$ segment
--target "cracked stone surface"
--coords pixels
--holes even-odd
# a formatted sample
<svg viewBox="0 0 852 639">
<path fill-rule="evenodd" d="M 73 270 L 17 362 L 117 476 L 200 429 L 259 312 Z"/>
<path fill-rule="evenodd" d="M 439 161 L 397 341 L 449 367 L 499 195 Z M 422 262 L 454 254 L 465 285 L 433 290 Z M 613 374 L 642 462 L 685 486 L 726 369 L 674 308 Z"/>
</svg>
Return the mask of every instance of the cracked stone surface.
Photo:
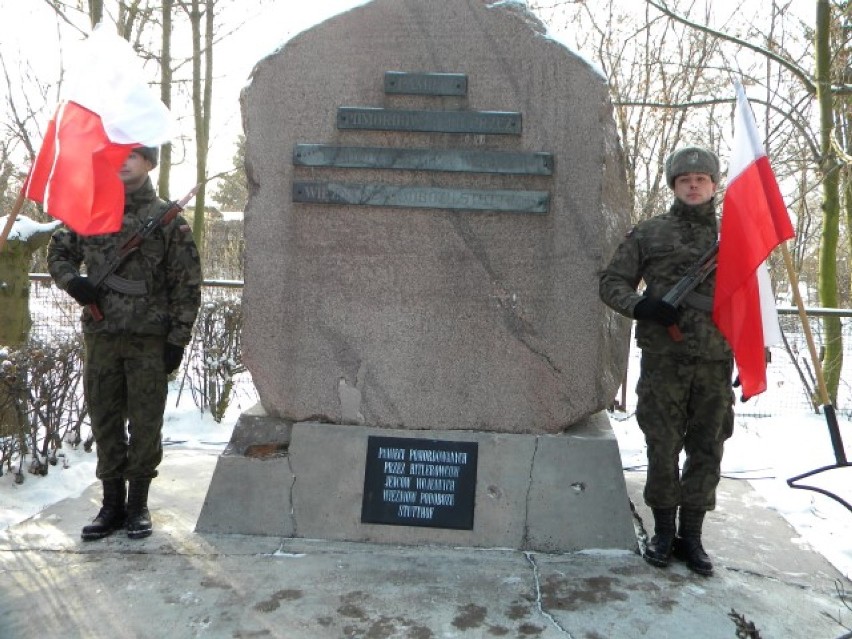
<svg viewBox="0 0 852 639">
<path fill-rule="evenodd" d="M 606 82 L 585 61 L 543 34 L 541 25 L 514 3 L 486 3 L 479 0 L 374 0 L 299 34 L 276 53 L 258 63 L 242 99 L 250 192 L 245 227 L 247 249 L 242 352 L 268 414 L 292 420 L 358 424 L 393 429 L 475 430 L 512 433 L 558 433 L 608 406 L 620 383 L 628 344 L 628 324 L 598 300 L 597 275 L 628 227 L 630 206 Z M 553 176 L 294 166 L 291 157 L 296 143 L 368 147 L 553 153 Z M 303 203 L 293 203 L 292 182 L 305 180 L 460 189 L 545 190 L 551 195 L 547 214 Z M 498 135 L 338 130 L 336 112 L 341 105 L 405 109 L 514 111 L 522 114 L 522 135 Z M 385 95 L 382 80 L 388 70 L 464 72 L 470 81 L 466 97 Z"/>
</svg>

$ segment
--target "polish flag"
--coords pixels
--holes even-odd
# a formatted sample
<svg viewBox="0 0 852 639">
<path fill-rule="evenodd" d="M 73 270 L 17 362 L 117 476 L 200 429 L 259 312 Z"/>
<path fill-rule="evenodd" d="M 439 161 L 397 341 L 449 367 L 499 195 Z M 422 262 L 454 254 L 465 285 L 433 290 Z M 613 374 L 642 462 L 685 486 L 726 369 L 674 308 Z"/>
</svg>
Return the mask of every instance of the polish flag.
<svg viewBox="0 0 852 639">
<path fill-rule="evenodd" d="M 766 390 L 765 347 L 780 342 L 780 330 L 769 278 L 764 262 L 776 246 L 794 236 L 794 231 L 776 180 L 759 137 L 755 120 L 741 84 L 734 82 L 737 95 L 733 147 L 728 169 L 728 187 L 724 195 L 712 319 L 731 345 L 736 363 L 744 397 L 752 397 Z"/>
<path fill-rule="evenodd" d="M 117 174 L 132 149 L 139 146 L 158 146 L 171 139 L 174 125 L 169 111 L 143 80 L 144 75 L 141 63 L 128 42 L 99 25 L 81 46 L 78 57 L 67 72 L 69 89 L 49 124 L 41 147 L 24 186 L 24 196 L 42 204 L 48 214 L 62 221 L 77 233 L 88 235 L 115 232 L 121 228 L 124 203 L 124 186 Z"/>
</svg>

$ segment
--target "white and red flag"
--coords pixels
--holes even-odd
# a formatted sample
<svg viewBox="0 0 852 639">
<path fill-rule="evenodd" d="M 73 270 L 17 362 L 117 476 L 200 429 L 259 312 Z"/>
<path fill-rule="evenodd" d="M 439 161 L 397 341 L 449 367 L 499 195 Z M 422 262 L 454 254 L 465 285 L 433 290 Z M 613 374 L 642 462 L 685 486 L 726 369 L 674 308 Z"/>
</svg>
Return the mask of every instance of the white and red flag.
<svg viewBox="0 0 852 639">
<path fill-rule="evenodd" d="M 752 397 L 767 390 L 765 347 L 780 341 L 780 331 L 769 279 L 764 263 L 774 248 L 795 234 L 775 177 L 758 134 L 755 119 L 741 85 L 735 81 L 737 98 L 732 155 L 728 166 L 728 183 L 723 202 L 713 313 L 714 321 L 733 349 L 744 398 Z"/>
<path fill-rule="evenodd" d="M 82 45 L 78 57 L 68 70 L 68 90 L 49 124 L 41 147 L 24 186 L 24 196 L 44 205 L 45 211 L 79 233 L 87 235 L 114 232 L 121 228 L 124 202 L 124 188 L 119 176 L 119 170 L 132 149 L 139 146 L 160 146 L 172 137 L 174 125 L 169 111 L 145 82 L 141 63 L 128 42 L 99 25 Z"/>
</svg>

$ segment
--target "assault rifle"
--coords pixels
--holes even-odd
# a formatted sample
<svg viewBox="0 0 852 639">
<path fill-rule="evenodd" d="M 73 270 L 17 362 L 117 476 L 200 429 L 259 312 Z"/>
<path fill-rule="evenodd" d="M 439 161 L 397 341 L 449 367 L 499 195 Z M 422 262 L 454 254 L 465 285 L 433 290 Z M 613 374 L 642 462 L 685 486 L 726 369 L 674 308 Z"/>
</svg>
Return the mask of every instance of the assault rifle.
<svg viewBox="0 0 852 639">
<path fill-rule="evenodd" d="M 181 212 L 189 201 L 195 196 L 200 185 L 196 185 L 185 197 L 178 201 L 167 202 L 158 212 L 148 218 L 142 225 L 118 250 L 116 254 L 100 271 L 89 277 L 90 282 L 96 289 L 106 283 L 109 287 L 124 293 L 135 295 L 144 295 L 146 291 L 145 281 L 137 282 L 118 277 L 114 273 L 122 263 L 131 255 L 138 250 L 144 240 L 150 236 L 159 226 L 168 224 Z M 103 314 L 97 304 L 86 305 L 94 320 L 100 322 L 103 318 Z"/>
<path fill-rule="evenodd" d="M 677 308 L 682 304 L 688 295 L 692 292 L 715 270 L 717 265 L 716 258 L 719 248 L 718 239 L 709 250 L 695 263 L 691 266 L 687 272 L 661 299 Z M 670 336 L 676 342 L 683 341 L 683 336 L 676 323 L 666 328 Z"/>
</svg>

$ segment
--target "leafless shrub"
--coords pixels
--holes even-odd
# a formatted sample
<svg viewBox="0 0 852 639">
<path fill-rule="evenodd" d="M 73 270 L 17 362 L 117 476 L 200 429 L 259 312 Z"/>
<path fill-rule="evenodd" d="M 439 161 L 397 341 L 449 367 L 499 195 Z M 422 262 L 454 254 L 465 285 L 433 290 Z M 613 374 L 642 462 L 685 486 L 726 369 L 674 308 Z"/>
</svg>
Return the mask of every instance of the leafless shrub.
<svg viewBox="0 0 852 639">
<path fill-rule="evenodd" d="M 56 465 L 64 455 L 60 452 L 65 443 L 75 447 L 83 442 L 82 429 L 87 420 L 82 388 L 83 364 L 83 346 L 78 336 L 68 340 L 53 343 L 31 340 L 18 350 L 0 350 L 0 470 L 15 472 L 18 482 L 24 481 L 23 468 L 29 459 L 28 471 L 33 474 L 47 475 L 50 465 Z"/>
<path fill-rule="evenodd" d="M 185 372 L 184 382 L 188 381 L 195 404 L 202 410 L 209 409 L 215 421 L 222 421 L 233 397 L 235 377 L 245 371 L 241 358 L 242 305 L 240 300 L 227 299 L 204 303 L 197 319 Z"/>
</svg>

